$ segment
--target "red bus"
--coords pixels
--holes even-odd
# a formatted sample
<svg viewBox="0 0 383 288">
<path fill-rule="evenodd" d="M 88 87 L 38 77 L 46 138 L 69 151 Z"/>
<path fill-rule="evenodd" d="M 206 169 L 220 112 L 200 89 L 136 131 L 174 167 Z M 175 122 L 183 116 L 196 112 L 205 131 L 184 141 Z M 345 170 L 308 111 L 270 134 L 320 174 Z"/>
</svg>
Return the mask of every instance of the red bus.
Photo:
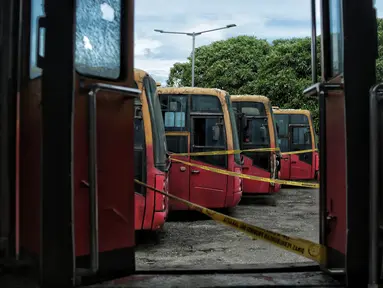
<svg viewBox="0 0 383 288">
<path fill-rule="evenodd" d="M 180 88 L 158 88 L 165 127 L 168 150 L 173 153 L 186 153 L 205 152 L 223 150 L 239 150 L 239 145 L 237 128 L 229 94 L 224 91 L 216 89 L 184 87 Z M 242 194 L 242 180 L 238 177 L 229 176 L 185 165 L 174 161 L 170 170 L 169 181 L 169 192 L 179 197 L 209 208 L 228 208 L 236 206 L 240 201 Z M 235 172 L 241 172 L 241 163 L 240 154 L 231 155 L 173 156 L 178 159 L 196 164 L 225 169 Z M 185 205 L 169 200 L 170 210 L 185 210 L 190 209 Z"/>
<path fill-rule="evenodd" d="M 318 179 L 319 173 L 319 154 L 317 150 L 317 139 L 313 124 L 312 116 L 310 110 L 292 109 L 281 109 L 278 107 L 274 106 L 273 111 L 275 116 L 278 133 L 279 142 L 279 146 L 282 154 L 280 175 L 281 179 Z M 304 153 L 290 154 L 288 152 L 295 152 L 304 151 L 307 150 L 312 150 Z"/>
<path fill-rule="evenodd" d="M 269 98 L 264 96 L 246 95 L 232 95 L 231 99 L 233 103 L 234 111 L 236 112 L 240 146 L 240 150 L 257 149 L 266 149 L 264 148 L 278 149 L 277 135 L 273 112 Z M 244 160 L 242 168 L 243 173 L 266 178 L 279 179 L 279 170 L 280 152 L 276 151 L 242 152 Z M 280 191 L 280 184 L 243 179 L 243 192 L 247 194 L 270 194 Z"/>
<path fill-rule="evenodd" d="M 134 75 L 136 88 L 142 91 L 139 99 L 135 99 L 134 128 L 134 149 L 135 179 L 145 183 L 159 190 L 167 191 L 168 183 L 167 169 L 168 171 L 166 141 L 161 108 L 157 92 L 157 85 L 153 78 L 146 72 L 135 68 Z M 168 210 L 168 198 L 161 194 L 155 192 L 142 186 L 135 184 L 135 230 L 157 230 L 161 228 L 166 221 Z"/>
</svg>

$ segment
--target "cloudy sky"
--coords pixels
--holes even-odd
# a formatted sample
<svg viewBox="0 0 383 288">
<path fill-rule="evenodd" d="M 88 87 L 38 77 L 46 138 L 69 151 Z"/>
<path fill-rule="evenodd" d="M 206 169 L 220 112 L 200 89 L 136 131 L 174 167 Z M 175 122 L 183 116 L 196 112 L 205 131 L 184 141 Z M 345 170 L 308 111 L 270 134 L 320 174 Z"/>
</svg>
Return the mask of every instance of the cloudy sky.
<svg viewBox="0 0 383 288">
<path fill-rule="evenodd" d="M 192 0 L 136 0 L 135 5 L 135 67 L 143 69 L 151 73 L 155 80 L 165 84 L 171 66 L 176 62 L 185 62 L 191 52 L 192 44 L 191 37 L 184 35 L 176 35 L 162 34 L 152 31 L 158 29 L 170 31 L 195 32 L 221 27 L 234 23 L 237 27 L 204 34 L 196 38 L 196 47 L 208 44 L 214 41 L 221 40 L 240 35 L 253 35 L 271 41 L 278 38 L 287 38 L 309 36 L 311 32 L 310 19 L 310 0 Z M 379 17 L 383 17 L 383 0 L 376 0 Z M 319 14 L 319 2 L 317 8 Z"/>
</svg>

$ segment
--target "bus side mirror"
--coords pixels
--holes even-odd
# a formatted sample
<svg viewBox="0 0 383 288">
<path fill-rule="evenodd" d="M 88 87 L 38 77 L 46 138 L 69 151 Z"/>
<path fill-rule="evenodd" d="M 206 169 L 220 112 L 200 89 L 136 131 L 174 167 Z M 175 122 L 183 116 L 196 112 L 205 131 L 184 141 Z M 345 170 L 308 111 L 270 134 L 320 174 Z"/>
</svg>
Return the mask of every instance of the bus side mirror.
<svg viewBox="0 0 383 288">
<path fill-rule="evenodd" d="M 218 141 L 220 138 L 220 127 L 217 125 L 215 125 L 212 127 L 213 133 L 212 137 L 214 141 Z"/>
</svg>

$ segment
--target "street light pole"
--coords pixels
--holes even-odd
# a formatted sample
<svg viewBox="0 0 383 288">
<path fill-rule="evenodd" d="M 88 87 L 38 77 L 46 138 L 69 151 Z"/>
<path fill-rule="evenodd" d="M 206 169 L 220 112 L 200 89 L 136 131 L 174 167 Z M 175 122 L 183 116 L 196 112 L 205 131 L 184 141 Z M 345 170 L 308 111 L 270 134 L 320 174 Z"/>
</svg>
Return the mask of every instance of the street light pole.
<svg viewBox="0 0 383 288">
<path fill-rule="evenodd" d="M 195 40 L 196 36 L 198 36 L 204 33 L 206 33 L 214 31 L 236 27 L 236 24 L 230 24 L 223 27 L 213 29 L 197 32 L 188 33 L 186 32 L 177 32 L 167 31 L 155 29 L 153 30 L 156 32 L 167 34 L 178 34 L 190 36 L 192 37 L 192 72 L 192 87 L 194 87 L 195 81 L 195 71 L 194 73 L 195 67 Z"/>
<path fill-rule="evenodd" d="M 193 31 L 192 40 L 192 87 L 194 87 L 195 81 L 195 76 L 194 72 L 195 64 L 195 38 L 196 36 L 194 32 Z"/>
</svg>

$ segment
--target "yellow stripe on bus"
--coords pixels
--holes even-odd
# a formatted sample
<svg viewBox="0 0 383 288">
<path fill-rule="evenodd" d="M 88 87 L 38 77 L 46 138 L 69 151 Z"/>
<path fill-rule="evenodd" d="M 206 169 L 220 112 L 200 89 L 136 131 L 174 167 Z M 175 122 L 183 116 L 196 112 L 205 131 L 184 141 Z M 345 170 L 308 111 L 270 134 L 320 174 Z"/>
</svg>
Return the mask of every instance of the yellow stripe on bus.
<svg viewBox="0 0 383 288">
<path fill-rule="evenodd" d="M 320 244 L 307 240 L 295 237 L 288 236 L 258 227 L 240 220 L 223 214 L 193 203 L 150 186 L 140 181 L 135 179 L 135 182 L 145 187 L 182 203 L 193 209 L 202 213 L 208 216 L 212 219 L 222 224 L 226 225 L 244 233 L 255 239 L 259 239 L 285 250 L 315 261 L 320 264 L 325 264 L 326 256 L 326 247 Z"/>
</svg>

